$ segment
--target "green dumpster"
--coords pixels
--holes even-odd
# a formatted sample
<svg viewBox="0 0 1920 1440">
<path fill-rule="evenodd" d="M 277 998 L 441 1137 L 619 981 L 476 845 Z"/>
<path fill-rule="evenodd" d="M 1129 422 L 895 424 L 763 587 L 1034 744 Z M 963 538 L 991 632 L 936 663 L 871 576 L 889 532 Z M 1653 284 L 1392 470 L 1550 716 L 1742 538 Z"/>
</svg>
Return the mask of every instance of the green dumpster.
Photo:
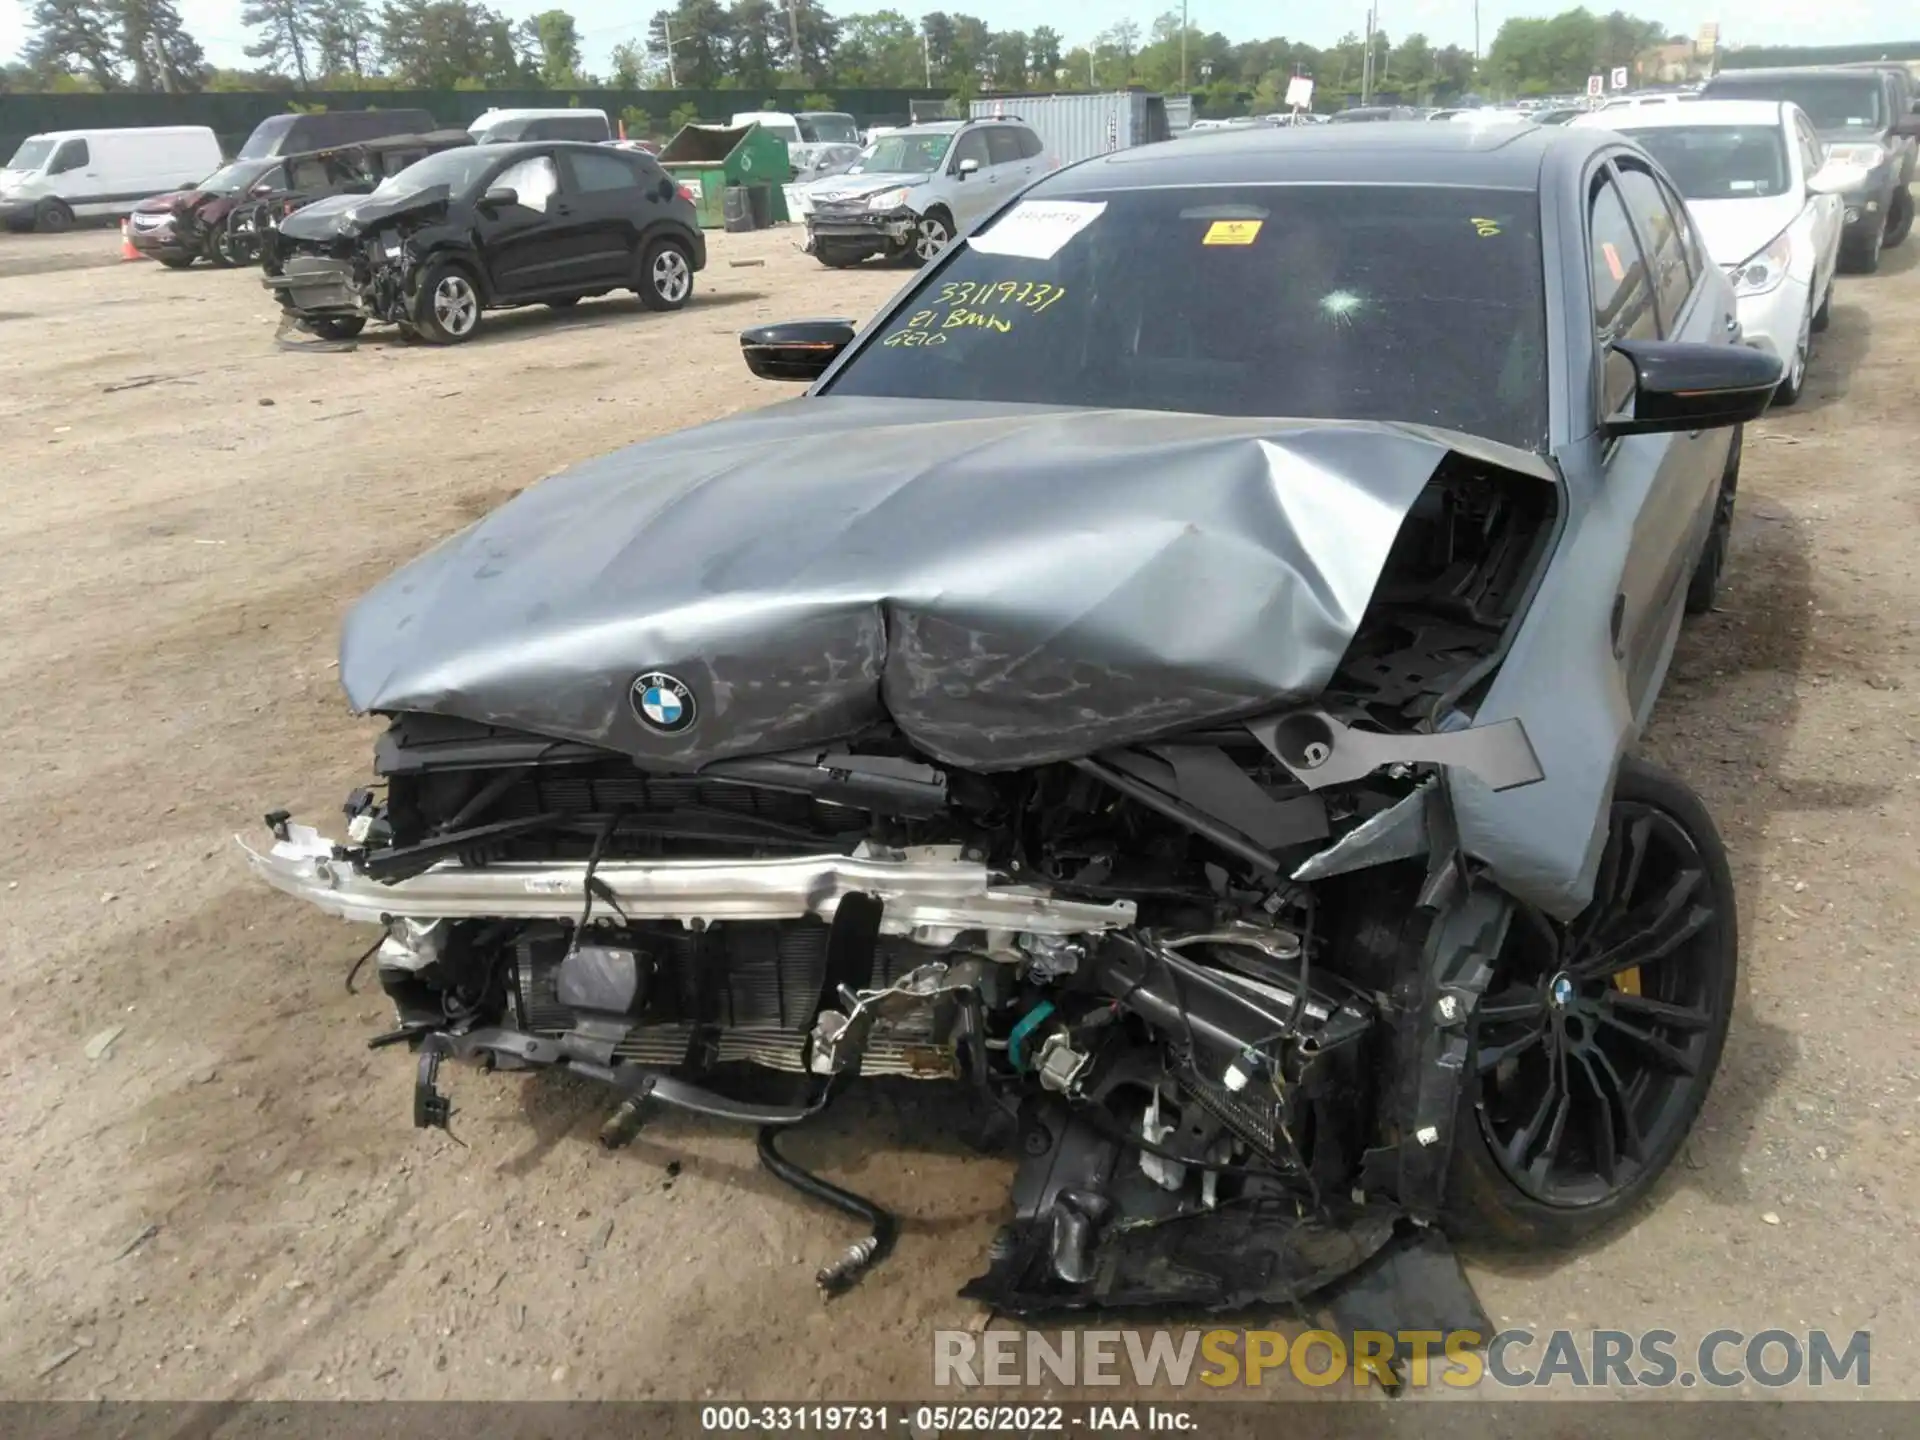
<svg viewBox="0 0 1920 1440">
<path fill-rule="evenodd" d="M 790 172 L 786 141 L 757 124 L 738 128 L 691 124 L 684 126 L 662 150 L 657 158 L 670 175 L 695 193 L 701 228 L 718 229 L 724 227 L 725 190 L 730 186 L 771 185 L 771 222 L 782 223 L 789 219 L 781 186 Z"/>
</svg>

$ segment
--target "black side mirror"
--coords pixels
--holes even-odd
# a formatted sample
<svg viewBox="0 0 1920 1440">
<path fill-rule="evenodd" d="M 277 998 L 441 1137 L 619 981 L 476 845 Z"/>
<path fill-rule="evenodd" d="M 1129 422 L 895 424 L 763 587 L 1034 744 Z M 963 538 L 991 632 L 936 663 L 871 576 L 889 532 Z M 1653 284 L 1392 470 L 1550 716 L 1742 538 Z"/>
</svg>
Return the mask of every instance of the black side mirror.
<svg viewBox="0 0 1920 1440">
<path fill-rule="evenodd" d="M 518 204 L 518 191 L 511 187 L 494 187 L 485 192 L 482 203 L 487 209 L 497 209 L 509 207 Z"/>
<path fill-rule="evenodd" d="M 842 319 L 818 319 L 776 323 L 743 331 L 740 340 L 748 369 L 757 377 L 771 380 L 810 382 L 822 375 L 856 335 L 854 322 Z"/>
<path fill-rule="evenodd" d="M 1782 360 L 1744 345 L 1670 341 L 1624 340 L 1613 343 L 1608 358 L 1620 357 L 1632 365 L 1635 380 L 1625 407 L 1604 422 L 1604 433 L 1613 436 L 1724 428 L 1758 419 L 1765 412 L 1786 372 Z"/>
</svg>

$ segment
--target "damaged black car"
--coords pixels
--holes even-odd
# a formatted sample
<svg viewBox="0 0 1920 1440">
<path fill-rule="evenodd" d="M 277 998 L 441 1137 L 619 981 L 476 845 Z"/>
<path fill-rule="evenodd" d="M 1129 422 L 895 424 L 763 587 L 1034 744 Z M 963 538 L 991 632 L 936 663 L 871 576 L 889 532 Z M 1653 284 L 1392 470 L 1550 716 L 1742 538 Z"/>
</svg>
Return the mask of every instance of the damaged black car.
<svg viewBox="0 0 1920 1440">
<path fill-rule="evenodd" d="M 1744 423 L 1764 412 L 1780 365 L 1730 340 L 1733 295 L 1645 154 L 1602 131 L 1432 126 L 1234 134 L 1118 153 L 1052 175 L 948 251 L 868 324 L 801 320 L 742 336 L 755 374 L 811 383 L 804 397 L 622 450 L 539 484 L 390 578 L 349 614 L 339 655 L 348 700 L 389 723 L 336 839 L 277 812 L 248 862 L 268 884 L 384 933 L 371 955 L 410 1046 L 416 1123 L 448 1122 L 448 1059 L 563 1070 L 607 1085 L 609 1145 L 665 1105 L 756 1128 L 773 1172 L 871 1228 L 818 1278 L 838 1290 L 887 1251 L 893 1217 L 788 1161 L 778 1144 L 858 1075 L 945 1082 L 975 1103 L 976 1137 L 1020 1156 L 1009 1222 L 967 1293 L 1016 1314 L 1100 1306 L 1337 1303 L 1401 1329 L 1448 1302 L 1416 1274 L 1461 1234 L 1538 1247 L 1573 1241 L 1631 1210 L 1676 1155 L 1713 1079 L 1736 993 L 1736 904 L 1723 843 L 1695 793 L 1633 754 L 1686 611 L 1710 604 L 1724 563 Z M 741 1082 L 754 1068 L 788 1075 L 784 1096 Z"/>
<path fill-rule="evenodd" d="M 649 156 L 586 143 L 537 142 L 444 149 L 384 180 L 368 196 L 336 195 L 299 208 L 259 237 L 264 281 L 293 323 L 325 339 L 350 339 L 371 319 L 397 325 L 404 336 L 447 345 L 472 338 L 485 310 L 538 303 L 558 308 L 618 290 L 632 290 L 650 310 L 674 310 L 686 305 L 707 256 L 692 197 Z"/>
</svg>

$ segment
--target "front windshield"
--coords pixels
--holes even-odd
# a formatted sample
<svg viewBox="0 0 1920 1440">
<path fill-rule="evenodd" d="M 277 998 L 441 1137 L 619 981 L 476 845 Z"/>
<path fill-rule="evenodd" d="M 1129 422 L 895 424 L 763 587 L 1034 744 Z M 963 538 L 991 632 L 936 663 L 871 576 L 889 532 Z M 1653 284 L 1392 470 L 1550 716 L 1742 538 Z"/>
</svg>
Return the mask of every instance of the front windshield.
<svg viewBox="0 0 1920 1440">
<path fill-rule="evenodd" d="M 1688 201 L 1779 196 L 1788 190 L 1790 169 L 1783 133 L 1778 126 L 1699 125 L 1633 129 L 1622 127 L 1620 132 L 1632 138 L 1660 162 Z"/>
<path fill-rule="evenodd" d="M 756 122 L 770 134 L 778 137 L 790 145 L 802 143 L 802 137 L 796 125 L 780 122 L 762 121 Z"/>
<path fill-rule="evenodd" d="M 852 116 L 841 114 L 810 114 L 796 117 L 801 132 L 807 142 L 825 144 L 858 144 L 860 136 Z"/>
<path fill-rule="evenodd" d="M 498 157 L 482 147 L 462 147 L 441 152 L 418 161 L 383 180 L 372 193 L 377 198 L 390 199 L 412 194 L 438 186 L 447 186 L 454 197 L 463 194 Z"/>
<path fill-rule="evenodd" d="M 1167 188 L 1086 195 L 1045 217 L 1055 198 L 1022 203 L 950 254 L 882 323 L 878 338 L 855 353 L 828 389 L 837 394 L 1145 409 L 1221 415 L 1391 420 L 1439 425 L 1534 450 L 1545 446 L 1547 365 L 1537 199 L 1532 193 L 1443 187 L 1328 184 Z"/>
<path fill-rule="evenodd" d="M 868 146 L 848 173 L 905 174 L 929 174 L 939 168 L 951 144 L 952 135 L 946 131 L 924 134 L 896 133 L 882 137 Z"/>
<path fill-rule="evenodd" d="M 56 142 L 49 139 L 29 139 L 20 144 L 4 168 L 21 171 L 36 171 L 43 167 L 53 152 Z"/>
<path fill-rule="evenodd" d="M 234 163 L 224 166 L 202 181 L 197 188 L 202 192 L 219 195 L 235 195 L 243 192 L 270 167 L 255 163 Z"/>
<path fill-rule="evenodd" d="M 1723 75 L 1708 83 L 1706 98 L 1789 101 L 1801 107 L 1818 131 L 1828 133 L 1851 131 L 1876 133 L 1885 121 L 1883 86 L 1877 75 L 1803 74 L 1783 77 Z"/>
</svg>

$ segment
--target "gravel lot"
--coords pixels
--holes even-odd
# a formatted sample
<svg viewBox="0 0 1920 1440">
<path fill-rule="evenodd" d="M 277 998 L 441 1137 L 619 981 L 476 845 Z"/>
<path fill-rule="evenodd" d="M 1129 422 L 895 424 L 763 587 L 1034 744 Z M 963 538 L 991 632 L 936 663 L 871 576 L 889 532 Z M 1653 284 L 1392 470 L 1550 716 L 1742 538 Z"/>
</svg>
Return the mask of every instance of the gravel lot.
<svg viewBox="0 0 1920 1440">
<path fill-rule="evenodd" d="M 794 1153 L 907 1216 L 900 1252 L 848 1299 L 823 1306 L 811 1275 L 856 1233 L 756 1171 L 750 1137 L 667 1118 L 613 1157 L 594 1143 L 604 1095 L 560 1080 L 448 1072 L 458 1140 L 409 1128 L 410 1057 L 363 1047 L 390 1012 L 341 980 L 368 937 L 248 881 L 229 838 L 278 805 L 323 819 L 365 775 L 375 726 L 348 716 L 331 668 L 341 612 L 383 573 L 544 475 L 626 443 L 794 393 L 747 376 L 733 336 L 764 317 L 867 313 L 902 280 L 900 271 L 823 271 L 781 233 L 718 237 L 694 305 L 662 317 L 627 298 L 489 317 L 482 337 L 456 350 L 407 347 L 374 331 L 352 352 L 285 353 L 255 276 L 118 263 L 111 233 L 0 238 L 0 591 L 7 641 L 0 653 L 1 814 L 0 1394 L 19 1397 L 908 1397 L 930 1393 L 930 1331 L 980 1323 L 953 1291 L 977 1269 L 1004 1202 L 1007 1168 L 928 1139 L 933 1100 L 910 1089 L 860 1091 Z M 1730 591 L 1686 636 L 1649 749 L 1704 790 L 1732 846 L 1743 897 L 1744 999 L 1703 1127 L 1641 1223 L 1582 1254 L 1473 1270 L 1495 1320 L 1534 1327 L 1872 1329 L 1874 1394 L 1920 1398 L 1920 1189 L 1916 804 L 1920 802 L 1920 388 L 1920 240 L 1889 253 L 1880 276 L 1844 280 L 1803 401 L 1750 434 Z"/>
</svg>

